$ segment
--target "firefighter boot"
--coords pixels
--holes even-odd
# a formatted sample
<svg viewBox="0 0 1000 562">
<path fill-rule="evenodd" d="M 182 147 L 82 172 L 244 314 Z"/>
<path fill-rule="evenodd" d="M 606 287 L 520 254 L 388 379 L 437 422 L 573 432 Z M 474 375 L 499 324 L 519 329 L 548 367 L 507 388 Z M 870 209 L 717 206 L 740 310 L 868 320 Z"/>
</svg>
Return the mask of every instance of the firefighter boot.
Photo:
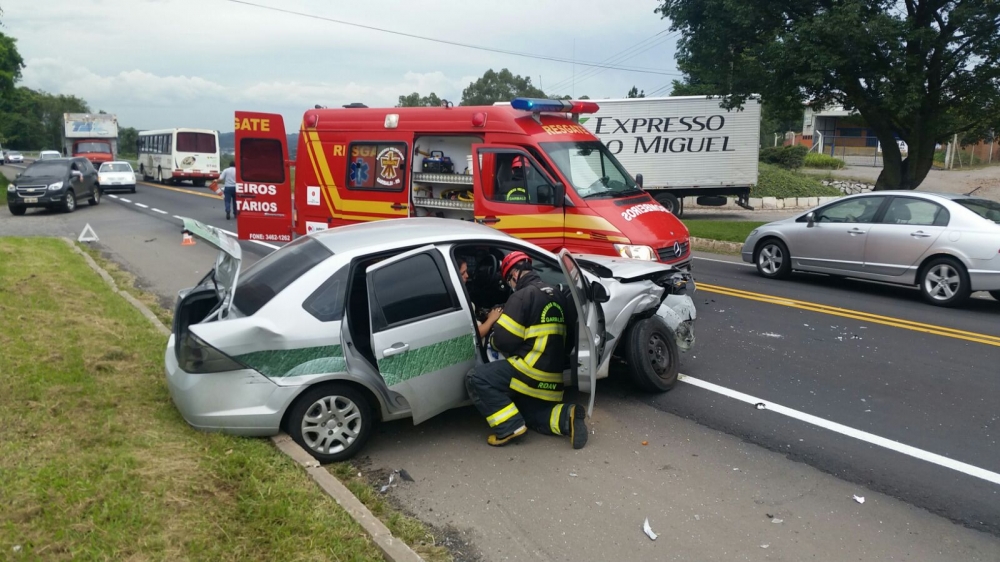
<svg viewBox="0 0 1000 562">
<path fill-rule="evenodd" d="M 581 449 L 586 445 L 588 437 L 588 433 L 585 421 L 586 410 L 575 404 L 570 406 L 570 433 L 572 445 L 574 449 Z"/>
<path fill-rule="evenodd" d="M 495 434 L 490 435 L 487 440 L 489 445 L 498 447 L 503 446 L 524 435 L 527 431 L 526 425 L 521 425 L 512 432 L 502 437 Z"/>
</svg>

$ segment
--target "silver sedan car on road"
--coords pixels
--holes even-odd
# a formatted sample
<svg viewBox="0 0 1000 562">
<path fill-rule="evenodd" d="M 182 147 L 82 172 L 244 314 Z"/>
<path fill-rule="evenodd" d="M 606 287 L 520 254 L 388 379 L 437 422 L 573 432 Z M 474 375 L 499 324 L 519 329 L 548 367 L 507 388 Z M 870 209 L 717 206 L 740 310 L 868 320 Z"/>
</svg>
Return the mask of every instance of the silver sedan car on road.
<svg viewBox="0 0 1000 562">
<path fill-rule="evenodd" d="M 695 306 L 685 291 L 690 275 L 666 264 L 630 259 L 552 253 L 488 227 L 456 220 L 428 218 L 387 220 L 317 232 L 288 243 L 240 274 L 241 248 L 238 242 L 215 228 L 187 219 L 185 229 L 220 250 L 215 267 L 197 286 L 181 292 L 165 354 L 166 376 L 172 399 L 185 420 L 194 428 L 257 436 L 273 435 L 284 429 L 320 462 L 344 460 L 362 449 L 376 421 L 409 418 L 418 424 L 448 409 L 469 404 L 464 377 L 473 366 L 488 359 L 476 327 L 477 314 L 505 302 L 508 291 L 500 282 L 499 263 L 510 251 L 523 251 L 532 258 L 534 270 L 548 283 L 559 286 L 577 311 L 568 318 L 568 348 L 575 348 L 563 374 L 566 382 L 589 395 L 591 411 L 597 379 L 608 375 L 612 354 L 626 360 L 632 380 L 644 390 L 667 391 L 678 379 L 679 352 L 694 344 Z M 466 284 L 460 271 L 470 274 Z"/>
<path fill-rule="evenodd" d="M 786 278 L 793 270 L 822 273 L 918 287 L 925 300 L 935 305 L 948 306 L 959 304 L 974 291 L 987 291 L 1000 301 L 1000 202 L 957 194 L 937 194 L 906 191 L 886 191 L 848 196 L 795 217 L 767 224 L 751 232 L 742 248 L 743 261 L 755 263 L 759 273 L 766 278 Z"/>
</svg>

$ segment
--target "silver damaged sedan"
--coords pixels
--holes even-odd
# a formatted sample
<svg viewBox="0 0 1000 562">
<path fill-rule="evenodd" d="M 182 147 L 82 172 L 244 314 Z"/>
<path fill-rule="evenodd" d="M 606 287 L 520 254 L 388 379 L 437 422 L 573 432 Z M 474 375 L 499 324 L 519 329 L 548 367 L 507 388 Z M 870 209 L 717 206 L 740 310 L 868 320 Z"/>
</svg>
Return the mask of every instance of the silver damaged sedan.
<svg viewBox="0 0 1000 562">
<path fill-rule="evenodd" d="M 751 232 L 741 249 L 744 261 L 754 263 L 762 277 L 785 278 L 794 270 L 823 273 L 918 287 L 924 299 L 933 305 L 952 306 L 961 303 L 974 291 L 988 291 L 994 299 L 1000 300 L 1000 202 L 958 194 L 938 194 L 907 191 L 888 191 L 848 196 L 795 217 L 767 224 Z"/>
<path fill-rule="evenodd" d="M 685 291 L 691 283 L 689 274 L 658 262 L 552 253 L 488 227 L 454 220 L 428 218 L 381 221 L 317 232 L 288 243 L 241 273 L 241 248 L 237 241 L 212 227 L 186 218 L 185 230 L 220 250 L 214 269 L 194 287 L 180 293 L 165 356 L 166 379 L 173 400 L 186 422 L 198 429 L 264 437 L 285 430 L 321 463 L 353 457 L 364 445 L 376 422 L 408 418 L 418 424 L 450 408 L 470 404 L 463 381 L 469 369 L 488 358 L 476 328 L 476 320 L 509 296 L 499 277 L 499 263 L 508 252 L 519 250 L 531 255 L 536 272 L 575 302 L 576 314 L 569 337 L 574 349 L 564 372 L 565 381 L 589 396 L 588 415 L 592 410 L 597 379 L 607 376 L 613 356 L 628 362 L 628 374 L 641 389 L 667 391 L 678 379 L 679 352 L 694 345 L 695 306 Z M 465 283 L 459 270 L 470 273 Z"/>
</svg>

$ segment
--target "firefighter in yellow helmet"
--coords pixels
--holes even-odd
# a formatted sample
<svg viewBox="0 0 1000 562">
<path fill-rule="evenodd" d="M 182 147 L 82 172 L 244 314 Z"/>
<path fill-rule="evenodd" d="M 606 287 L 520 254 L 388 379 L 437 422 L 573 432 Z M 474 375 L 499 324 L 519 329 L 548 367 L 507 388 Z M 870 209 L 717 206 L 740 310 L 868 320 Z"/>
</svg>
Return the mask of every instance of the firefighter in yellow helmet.
<svg viewBox="0 0 1000 562">
<path fill-rule="evenodd" d="M 493 347 L 504 354 L 506 360 L 479 365 L 469 372 L 466 383 L 470 397 L 495 433 L 487 438 L 490 445 L 501 446 L 525 434 L 528 427 L 540 433 L 569 436 L 575 449 L 581 449 L 587 442 L 584 407 L 563 403 L 563 370 L 568 355 L 566 311 L 572 306 L 557 289 L 547 284 L 532 270 L 530 258 L 522 252 L 516 251 L 506 255 L 501 264 L 501 275 L 514 292 L 503 307 L 503 313 L 495 323 L 491 342 Z"/>
</svg>

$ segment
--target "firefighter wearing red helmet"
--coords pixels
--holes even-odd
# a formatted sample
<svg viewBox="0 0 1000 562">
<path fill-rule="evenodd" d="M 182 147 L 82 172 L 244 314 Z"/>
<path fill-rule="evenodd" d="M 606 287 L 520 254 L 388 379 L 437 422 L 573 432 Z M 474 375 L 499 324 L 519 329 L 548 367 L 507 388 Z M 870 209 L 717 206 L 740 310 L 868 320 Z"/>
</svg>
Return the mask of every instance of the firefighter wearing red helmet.
<svg viewBox="0 0 1000 562">
<path fill-rule="evenodd" d="M 540 433 L 569 436 L 575 450 L 586 445 L 585 409 L 574 404 L 563 404 L 563 368 L 567 360 L 567 311 L 573 310 L 565 295 L 544 281 L 532 270 L 530 256 L 517 250 L 507 255 L 501 262 L 501 275 L 513 292 L 504 306 L 503 313 L 494 325 L 491 345 L 506 356 L 506 361 L 496 361 L 477 366 L 467 376 L 466 383 L 470 397 L 495 433 L 489 436 L 488 443 L 494 446 L 502 446 L 525 434 L 528 427 Z"/>
</svg>

